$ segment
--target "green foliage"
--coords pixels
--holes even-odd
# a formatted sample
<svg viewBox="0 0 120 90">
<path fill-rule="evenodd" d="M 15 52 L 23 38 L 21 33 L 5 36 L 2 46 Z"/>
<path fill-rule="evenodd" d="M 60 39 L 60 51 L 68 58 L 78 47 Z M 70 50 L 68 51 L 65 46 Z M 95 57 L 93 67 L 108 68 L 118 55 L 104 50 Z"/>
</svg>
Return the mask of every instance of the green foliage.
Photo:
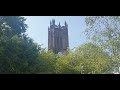
<svg viewBox="0 0 120 90">
<path fill-rule="evenodd" d="M 95 18 L 89 17 L 86 21 L 87 25 L 91 27 L 92 26 L 91 30 L 89 32 L 89 29 L 87 35 L 91 32 L 93 32 L 93 39 L 97 42 L 99 41 L 100 43 L 86 43 L 76 48 L 72 49 L 68 49 L 67 53 L 65 53 L 61 56 L 53 53 L 52 51 L 42 48 L 29 37 L 25 34 L 27 27 L 25 23 L 25 18 L 18 16 L 0 16 L 0 73 L 13 74 L 101 74 L 108 73 L 112 70 L 111 66 L 117 63 L 119 61 L 116 59 L 120 58 L 119 51 L 119 41 L 117 40 L 120 40 L 119 31 L 114 34 L 115 36 L 110 37 L 113 33 L 113 27 L 109 28 L 108 32 L 107 30 L 103 32 L 102 33 L 99 29 L 98 33 L 96 28 L 95 30 L 97 31 L 91 31 L 94 26 L 94 25 L 98 19 L 103 19 L 103 21 L 105 17 L 93 17 Z M 112 50 L 111 55 L 106 52 L 107 48 L 109 51 Z M 118 16 L 113 20 L 120 21 Z M 105 39 L 101 38 L 102 35 L 104 37 L 108 39 Z M 100 32 L 101 36 L 97 36 Z M 113 60 L 115 61 L 113 63 L 112 59 Z M 104 40 L 103 42 L 101 41 Z M 105 48 L 100 48 L 103 47 Z"/>
<path fill-rule="evenodd" d="M 83 70 L 84 72 L 82 73 L 90 73 L 101 74 L 106 72 L 107 70 L 108 72 L 109 67 L 109 63 L 110 63 L 109 59 L 109 55 L 101 49 L 101 48 L 94 44 L 90 43 L 87 43 L 82 45 L 78 48 L 77 48 L 76 52 L 78 57 L 80 57 L 81 61 L 81 64 L 83 64 L 82 67 L 83 65 Z"/>
<path fill-rule="evenodd" d="M 85 32 L 88 37 L 96 43 L 100 45 L 99 46 L 108 52 L 109 52 L 109 54 L 111 58 L 111 60 L 113 64 L 111 67 L 116 67 L 114 68 L 118 67 L 117 68 L 119 67 L 120 57 L 119 59 L 120 53 L 120 16 L 93 16 L 89 17 L 90 16 L 86 17 L 86 24 L 88 28 L 87 28 Z"/>
<path fill-rule="evenodd" d="M 103 52 L 103 50 L 96 45 L 95 45 L 91 43 L 87 43 L 85 44 L 84 44 L 77 48 L 76 49 L 75 51 L 71 51 L 67 56 L 65 55 L 64 55 L 57 60 L 56 67 L 56 72 L 59 73 L 73 74 L 77 73 L 75 74 L 98 74 L 107 73 L 105 72 L 109 70 L 109 55 L 107 53 Z"/>
<path fill-rule="evenodd" d="M 60 57 L 58 59 L 55 66 L 56 69 L 56 73 L 63 74 L 74 74 L 79 72 L 75 69 L 75 64 L 76 66 L 77 62 L 79 62 L 78 60 L 76 63 L 75 59 L 74 55 L 71 54 L 73 53 L 68 53 L 68 55 L 63 55 Z"/>
<path fill-rule="evenodd" d="M 35 45 L 32 41 L 31 43 L 31 39 L 23 40 L 25 39 L 15 36 L 14 36 L 10 39 L 6 37 L 1 37 L 5 39 L 1 39 L 3 40 L 0 39 L 1 40 L 0 46 L 1 50 L 0 59 L 0 73 L 30 73 L 33 71 L 29 69 L 31 68 L 31 66 L 32 68 L 35 60 L 36 60 L 38 53 L 39 49 L 37 45 Z"/>
<path fill-rule="evenodd" d="M 52 51 L 48 51 L 45 49 L 41 49 L 39 53 L 38 59 L 36 65 L 36 72 L 40 74 L 51 74 L 55 73 L 55 64 L 58 57 L 58 56 L 53 53 Z"/>
<path fill-rule="evenodd" d="M 26 31 L 27 25 L 25 24 L 25 20 L 27 20 L 23 17 L 17 16 L 0 16 L 0 36 L 3 35 L 7 36 L 8 37 L 12 37 L 14 35 L 20 35 Z"/>
<path fill-rule="evenodd" d="M 34 66 L 35 60 L 37 60 L 38 53 L 40 49 L 40 47 L 36 44 L 34 43 L 32 39 L 28 37 L 24 34 L 27 27 L 26 23 L 25 25 L 24 23 L 25 19 L 23 17 L 17 16 L 0 16 L 0 73 L 32 73 L 33 71 L 33 69 L 32 69 L 35 65 Z"/>
</svg>

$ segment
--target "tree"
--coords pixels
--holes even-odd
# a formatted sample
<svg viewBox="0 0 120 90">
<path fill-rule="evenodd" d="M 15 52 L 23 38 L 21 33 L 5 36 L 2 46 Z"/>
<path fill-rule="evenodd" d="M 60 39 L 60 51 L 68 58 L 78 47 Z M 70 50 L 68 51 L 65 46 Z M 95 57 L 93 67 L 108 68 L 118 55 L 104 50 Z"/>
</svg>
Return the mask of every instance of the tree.
<svg viewBox="0 0 120 90">
<path fill-rule="evenodd" d="M 24 17 L 16 16 L 0 16 L 0 36 L 3 35 L 5 35 L 11 37 L 14 35 L 22 35 L 20 34 L 25 33 L 27 26 L 25 23 L 26 19 Z"/>
<path fill-rule="evenodd" d="M 120 57 L 120 16 L 93 16 L 89 17 L 90 16 L 86 17 L 86 24 L 88 28 L 86 29 L 85 33 L 88 37 L 89 36 L 90 39 L 96 43 L 102 47 L 100 48 L 104 48 L 104 50 L 106 50 L 109 54 L 111 56 L 112 66 L 110 67 L 113 67 L 113 70 L 117 70 L 118 71 L 120 59 L 119 55 Z"/>
<path fill-rule="evenodd" d="M 63 54 L 62 56 L 58 58 L 56 64 L 55 65 L 56 73 L 61 74 L 74 74 L 79 73 L 75 68 L 76 64 L 79 64 L 76 62 L 80 62 L 76 60 L 75 55 L 72 51 L 71 49 L 71 52 L 70 52 L 66 55 Z"/>
<path fill-rule="evenodd" d="M 22 17 L 18 16 L 1 16 L 0 19 L 1 19 L 0 24 L 0 73 L 34 73 L 35 71 L 36 60 L 37 60 L 40 48 L 41 47 L 37 44 L 33 42 L 33 40 L 26 35 L 25 34 L 25 33 L 27 26 L 24 22 L 26 20 Z"/>
<path fill-rule="evenodd" d="M 89 74 L 87 73 L 94 74 L 99 74 L 108 73 L 108 72 L 110 68 L 109 66 L 110 62 L 110 58 L 108 54 L 109 53 L 104 52 L 100 47 L 95 44 L 91 43 L 86 43 L 82 45 L 76 49 L 76 57 L 77 57 L 81 59 L 80 64 L 81 62 L 81 66 L 83 70 L 82 69 L 82 73 Z"/>
<path fill-rule="evenodd" d="M 28 38 L 28 39 L 25 40 L 22 36 L 22 38 L 15 36 L 10 39 L 7 37 L 2 37 L 0 45 L 1 50 L 0 59 L 0 73 L 30 73 L 34 72 L 32 68 L 34 67 L 35 63 L 36 60 L 38 56 L 39 50 L 40 49 L 39 46 L 34 43 L 33 42 L 32 40 Z"/>
<path fill-rule="evenodd" d="M 40 74 L 51 74 L 55 73 L 55 64 L 58 57 L 57 55 L 56 55 L 50 50 L 47 51 L 45 48 L 42 48 L 39 52 L 39 54 L 35 64 L 35 73 Z"/>
<path fill-rule="evenodd" d="M 73 50 L 69 51 L 69 52 L 67 56 L 65 55 L 64 55 L 59 58 L 58 59 L 56 65 L 56 71 L 57 73 L 72 74 L 97 74 L 108 73 L 109 69 L 109 63 L 110 63 L 109 59 L 109 55 L 101 49 L 101 48 L 94 44 L 90 43 L 86 43 L 82 45 L 81 46 L 76 48 L 74 52 L 74 50 L 72 51 Z"/>
</svg>

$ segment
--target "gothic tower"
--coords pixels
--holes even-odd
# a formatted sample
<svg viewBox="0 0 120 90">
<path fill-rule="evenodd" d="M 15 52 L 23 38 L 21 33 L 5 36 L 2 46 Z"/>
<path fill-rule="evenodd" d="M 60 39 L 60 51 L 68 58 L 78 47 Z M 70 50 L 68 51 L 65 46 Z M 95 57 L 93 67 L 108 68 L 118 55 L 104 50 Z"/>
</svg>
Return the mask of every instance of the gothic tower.
<svg viewBox="0 0 120 90">
<path fill-rule="evenodd" d="M 66 25 L 62 26 L 61 26 L 59 21 L 59 25 L 55 25 L 55 20 L 54 18 L 51 22 L 50 20 L 50 27 L 48 27 L 48 49 L 54 50 L 52 51 L 57 54 L 60 52 L 64 53 L 67 49 L 69 47 L 68 32 L 68 23 L 67 25 L 66 20 L 64 24 Z"/>
</svg>

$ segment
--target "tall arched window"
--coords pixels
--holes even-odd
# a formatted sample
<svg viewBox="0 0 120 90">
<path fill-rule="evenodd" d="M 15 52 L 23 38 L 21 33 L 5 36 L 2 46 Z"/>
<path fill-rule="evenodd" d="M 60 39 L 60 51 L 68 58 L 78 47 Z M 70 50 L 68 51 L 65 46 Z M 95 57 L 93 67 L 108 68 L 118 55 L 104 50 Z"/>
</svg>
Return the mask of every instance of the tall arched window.
<svg viewBox="0 0 120 90">
<path fill-rule="evenodd" d="M 57 41 L 56 42 L 57 48 L 59 48 L 59 37 L 57 37 Z"/>
<path fill-rule="evenodd" d="M 63 44 L 62 37 L 60 37 L 60 48 L 63 48 Z"/>
</svg>

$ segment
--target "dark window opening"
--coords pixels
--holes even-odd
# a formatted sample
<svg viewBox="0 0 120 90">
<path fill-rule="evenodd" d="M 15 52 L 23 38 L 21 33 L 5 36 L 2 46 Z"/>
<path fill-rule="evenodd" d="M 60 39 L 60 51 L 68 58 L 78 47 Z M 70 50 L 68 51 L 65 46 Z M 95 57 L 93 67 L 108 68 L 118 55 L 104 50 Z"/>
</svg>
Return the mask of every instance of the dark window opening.
<svg viewBox="0 0 120 90">
<path fill-rule="evenodd" d="M 61 38 L 60 36 L 60 48 L 63 48 L 62 36 Z"/>
</svg>

